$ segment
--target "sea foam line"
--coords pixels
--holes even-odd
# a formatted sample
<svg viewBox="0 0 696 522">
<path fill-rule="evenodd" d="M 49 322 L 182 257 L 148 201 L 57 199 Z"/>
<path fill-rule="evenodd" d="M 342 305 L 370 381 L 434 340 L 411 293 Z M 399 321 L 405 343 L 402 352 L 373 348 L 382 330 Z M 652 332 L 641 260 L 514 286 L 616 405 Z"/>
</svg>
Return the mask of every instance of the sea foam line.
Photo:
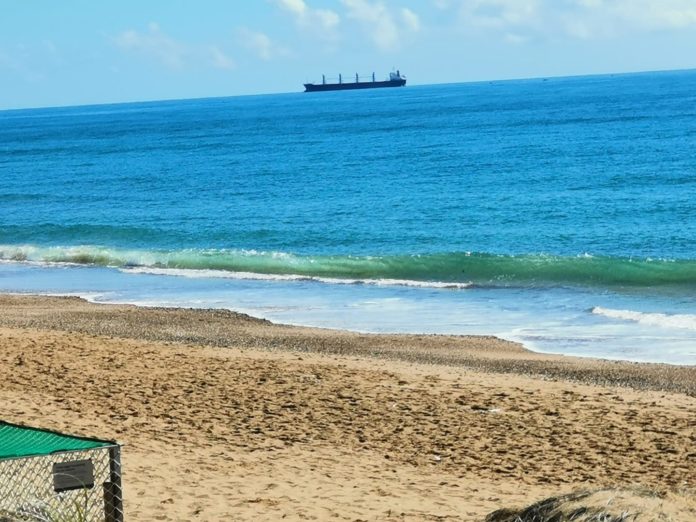
<svg viewBox="0 0 696 522">
<path fill-rule="evenodd" d="M 629 310 L 611 309 L 600 307 L 595 307 L 590 311 L 594 314 L 610 318 L 636 322 L 644 325 L 653 326 L 694 330 L 696 331 L 696 315 L 688 314 L 679 314 L 649 313 Z"/>
<path fill-rule="evenodd" d="M 466 283 L 410 280 L 382 278 L 378 279 L 342 278 L 335 278 L 289 274 L 269 274 L 249 272 L 232 272 L 220 270 L 198 269 L 178 269 L 143 267 L 128 267 L 118 269 L 123 273 L 158 275 L 199 279 L 210 278 L 243 280 L 282 281 L 309 281 L 327 284 L 346 285 L 395 286 L 420 288 L 461 290 L 472 287 L 472 283 Z"/>
</svg>

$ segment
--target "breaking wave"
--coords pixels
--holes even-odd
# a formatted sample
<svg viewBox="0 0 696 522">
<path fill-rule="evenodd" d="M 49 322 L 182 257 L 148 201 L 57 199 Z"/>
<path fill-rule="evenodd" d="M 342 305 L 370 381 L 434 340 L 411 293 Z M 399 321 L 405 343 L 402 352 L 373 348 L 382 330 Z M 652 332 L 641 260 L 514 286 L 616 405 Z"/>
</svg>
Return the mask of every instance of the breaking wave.
<svg viewBox="0 0 696 522">
<path fill-rule="evenodd" d="M 650 313 L 627 310 L 614 309 L 610 309 L 599 307 L 594 307 L 591 313 L 610 318 L 635 322 L 650 326 L 687 329 L 696 331 L 696 315 L 688 314 L 678 314 Z"/>
<path fill-rule="evenodd" d="M 130 272 L 192 277 L 221 277 L 255 279 L 310 280 L 329 283 L 421 286 L 433 288 L 465 288 L 469 286 L 533 286 L 584 285 L 606 287 L 696 286 L 696 260 L 637 259 L 592 255 L 560 256 L 542 254 L 526 255 L 500 255 L 484 253 L 450 253 L 419 255 L 360 256 L 342 255 L 299 255 L 281 252 L 267 252 L 251 250 L 213 249 L 157 250 L 123 249 L 87 245 L 46 247 L 31 245 L 0 245 L 0 260 L 17 262 L 62 263 L 119 268 Z"/>
</svg>

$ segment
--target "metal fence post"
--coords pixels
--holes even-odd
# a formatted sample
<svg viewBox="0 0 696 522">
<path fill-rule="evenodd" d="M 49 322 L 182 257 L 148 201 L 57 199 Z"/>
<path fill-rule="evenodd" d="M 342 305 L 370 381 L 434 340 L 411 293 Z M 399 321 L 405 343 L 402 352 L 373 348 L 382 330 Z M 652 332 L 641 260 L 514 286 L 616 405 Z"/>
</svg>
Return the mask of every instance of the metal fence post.
<svg viewBox="0 0 696 522">
<path fill-rule="evenodd" d="M 109 458 L 110 478 L 108 482 L 104 484 L 104 492 L 105 506 L 106 522 L 124 522 L 121 477 L 120 446 L 114 446 L 109 449 Z"/>
</svg>

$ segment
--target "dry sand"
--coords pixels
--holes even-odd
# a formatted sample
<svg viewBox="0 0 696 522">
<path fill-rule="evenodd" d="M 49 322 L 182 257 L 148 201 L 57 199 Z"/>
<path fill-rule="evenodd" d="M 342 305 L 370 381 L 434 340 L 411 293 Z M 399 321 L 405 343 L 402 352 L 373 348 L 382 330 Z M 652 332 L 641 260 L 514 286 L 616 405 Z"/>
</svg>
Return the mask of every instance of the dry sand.
<svg viewBox="0 0 696 522">
<path fill-rule="evenodd" d="M 673 520 L 696 520 L 692 492 L 696 484 L 696 368 L 600 361 L 530 353 L 516 344 L 488 337 L 366 335 L 277 325 L 230 312 L 92 305 L 75 298 L 0 296 L 0 406 L 3 420 L 97 437 L 116 438 L 123 445 L 126 520 L 482 520 L 495 509 L 522 505 L 580 489 L 613 486 L 647 487 L 670 498 Z"/>
</svg>

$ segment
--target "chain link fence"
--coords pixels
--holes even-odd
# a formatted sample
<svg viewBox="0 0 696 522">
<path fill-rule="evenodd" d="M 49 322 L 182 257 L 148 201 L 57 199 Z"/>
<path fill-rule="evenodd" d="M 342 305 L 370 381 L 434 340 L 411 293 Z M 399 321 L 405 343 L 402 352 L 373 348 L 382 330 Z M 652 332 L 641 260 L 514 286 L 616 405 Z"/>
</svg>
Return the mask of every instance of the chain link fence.
<svg viewBox="0 0 696 522">
<path fill-rule="evenodd" d="M 120 456 L 120 446 L 114 443 L 90 449 L 55 451 L 45 455 L 35 455 L 0 459 L 0 522 L 123 522 Z"/>
</svg>

